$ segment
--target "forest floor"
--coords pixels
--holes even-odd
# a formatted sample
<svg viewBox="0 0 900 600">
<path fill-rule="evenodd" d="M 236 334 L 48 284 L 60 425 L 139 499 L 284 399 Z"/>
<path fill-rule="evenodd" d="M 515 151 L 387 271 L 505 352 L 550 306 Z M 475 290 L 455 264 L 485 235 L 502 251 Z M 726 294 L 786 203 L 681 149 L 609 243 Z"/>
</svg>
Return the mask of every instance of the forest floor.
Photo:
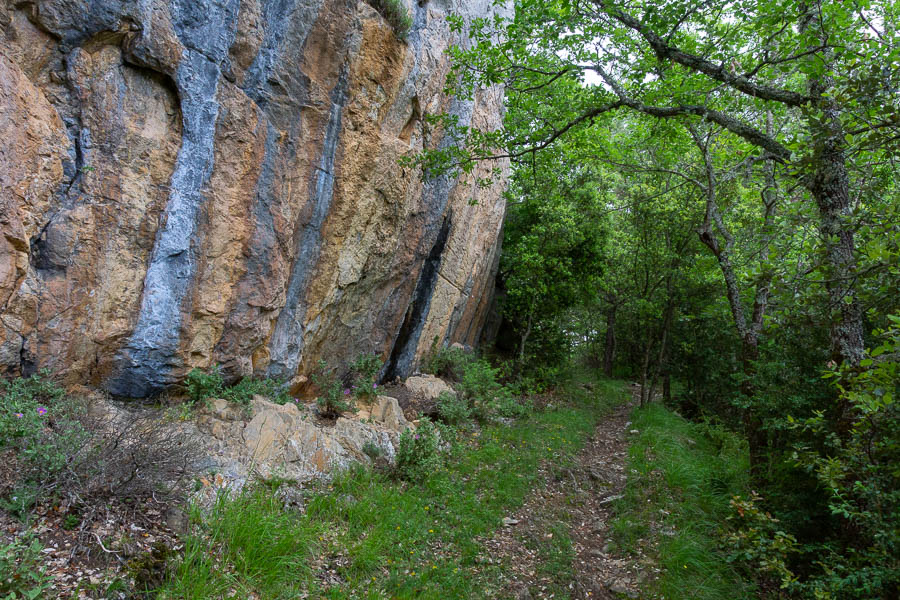
<svg viewBox="0 0 900 600">
<path fill-rule="evenodd" d="M 42 563 L 54 585 L 53 598 L 131 598 L 132 559 L 146 563 L 158 541 L 170 549 L 168 560 L 151 560 L 148 585 L 163 585 L 152 598 L 410 598 L 607 599 L 644 597 L 659 573 L 649 558 L 654 548 L 643 539 L 617 545 L 615 530 L 628 495 L 629 445 L 641 437 L 630 422 L 636 401 L 634 389 L 585 371 L 568 377 L 556 392 L 535 400 L 535 411 L 520 419 L 484 424 L 471 423 L 450 434 L 452 443 L 443 465 L 425 481 L 413 484 L 363 466 L 303 489 L 301 506 L 286 505 L 277 490 L 281 482 L 265 482 L 219 500 L 208 515 L 191 510 L 190 523 L 168 529 L 167 506 L 132 506 L 123 519 L 107 516 L 90 529 L 98 540 L 95 562 L 72 559 L 78 531 L 67 530 L 66 515 L 57 509 L 37 510 L 29 523 L 44 546 Z M 0 519 L 0 526 L 15 527 L 10 519 Z"/>
<path fill-rule="evenodd" d="M 594 599 L 637 598 L 650 570 L 642 555 L 619 556 L 611 542 L 611 531 L 616 501 L 622 498 L 627 478 L 625 466 L 631 428 L 630 415 L 639 397 L 636 392 L 632 401 L 618 406 L 598 423 L 584 446 L 569 462 L 541 464 L 542 478 L 547 484 L 534 490 L 519 510 L 504 520 L 504 526 L 484 545 L 494 557 L 502 562 L 508 579 L 502 596 L 520 600 L 555 597 Z"/>
</svg>

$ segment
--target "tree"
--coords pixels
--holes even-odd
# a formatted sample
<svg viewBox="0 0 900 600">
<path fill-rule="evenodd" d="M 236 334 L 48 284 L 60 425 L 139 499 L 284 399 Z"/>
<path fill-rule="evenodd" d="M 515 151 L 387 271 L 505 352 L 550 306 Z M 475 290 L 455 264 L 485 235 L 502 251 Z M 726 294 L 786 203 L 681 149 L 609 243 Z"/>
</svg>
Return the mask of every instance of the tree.
<svg viewBox="0 0 900 600">
<path fill-rule="evenodd" d="M 455 49 L 455 73 L 464 94 L 484 84 L 505 83 L 511 93 L 511 111 L 519 121 L 499 132 L 455 131 L 466 142 L 465 149 L 450 147 L 427 156 L 429 167 L 470 167 L 473 161 L 502 154 L 517 159 L 553 144 L 556 140 L 596 124 L 606 114 L 626 109 L 661 119 L 675 119 L 695 126 L 710 122 L 754 147 L 759 156 L 788 166 L 817 209 L 827 268 L 826 285 L 831 304 L 830 331 L 833 358 L 857 366 L 864 350 L 862 311 L 855 285 L 858 277 L 848 162 L 874 148 L 897 147 L 900 136 L 900 47 L 893 25 L 898 20 L 895 5 L 862 0 L 851 2 L 745 0 L 729 3 L 596 0 L 520 0 L 514 21 L 480 21 L 475 29 L 476 42 L 469 50 Z M 767 131 L 766 123 L 771 114 L 803 125 Z"/>
</svg>

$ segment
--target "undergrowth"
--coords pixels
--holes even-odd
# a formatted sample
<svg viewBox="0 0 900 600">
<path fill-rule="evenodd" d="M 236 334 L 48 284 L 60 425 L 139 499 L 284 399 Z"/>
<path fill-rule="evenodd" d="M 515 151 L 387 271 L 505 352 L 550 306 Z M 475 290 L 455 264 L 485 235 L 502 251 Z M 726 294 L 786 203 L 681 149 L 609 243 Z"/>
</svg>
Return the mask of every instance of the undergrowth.
<svg viewBox="0 0 900 600">
<path fill-rule="evenodd" d="M 412 19 L 407 10 L 402 0 L 368 0 L 369 4 L 375 8 L 385 19 L 391 26 L 396 36 L 400 39 L 405 39 L 413 25 Z"/>
<path fill-rule="evenodd" d="M 232 402 L 248 406 L 254 395 L 261 395 L 278 404 L 285 404 L 293 400 L 287 387 L 283 382 L 267 378 L 244 377 L 235 384 L 230 386 L 226 385 L 219 366 L 217 365 L 207 371 L 195 369 L 188 373 L 185 382 L 187 392 L 193 403 L 201 402 L 211 398 L 220 398 Z"/>
<path fill-rule="evenodd" d="M 623 498 L 616 505 L 618 515 L 612 526 L 614 544 L 619 552 L 647 551 L 662 571 L 659 579 L 651 588 L 657 597 L 672 600 L 687 598 L 694 600 L 748 599 L 757 597 L 752 586 L 743 579 L 723 548 L 723 531 L 732 512 L 731 500 L 735 495 L 748 494 L 748 461 L 746 449 L 737 436 L 706 424 L 692 423 L 656 404 L 634 410 L 632 417 L 632 431 L 636 430 L 628 451 L 628 480 Z"/>
<path fill-rule="evenodd" d="M 521 505 L 529 491 L 540 483 L 538 465 L 543 461 L 563 462 L 572 459 L 590 434 L 597 420 L 622 397 L 620 383 L 611 383 L 595 394 L 576 394 L 546 411 L 536 412 L 509 425 L 489 424 L 478 430 L 442 429 L 443 459 L 422 470 L 411 482 L 360 466 L 336 475 L 333 480 L 308 492 L 303 511 L 284 507 L 278 492 L 268 487 L 251 488 L 238 495 L 221 495 L 211 513 L 205 517 L 195 510 L 183 557 L 175 562 L 158 598 L 290 598 L 303 596 L 331 598 L 464 598 L 496 597 L 502 582 L 502 566 L 485 562 L 481 540 L 499 526 L 502 518 Z M 571 549 L 563 536 L 551 551 L 556 567 L 564 572 L 571 560 Z"/>
</svg>

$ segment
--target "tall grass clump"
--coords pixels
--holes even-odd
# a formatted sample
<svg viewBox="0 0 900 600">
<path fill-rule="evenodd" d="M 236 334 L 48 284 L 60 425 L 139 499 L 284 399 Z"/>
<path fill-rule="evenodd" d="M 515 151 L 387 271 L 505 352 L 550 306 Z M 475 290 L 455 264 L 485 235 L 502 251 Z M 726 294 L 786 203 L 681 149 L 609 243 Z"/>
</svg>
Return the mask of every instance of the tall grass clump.
<svg viewBox="0 0 900 600">
<path fill-rule="evenodd" d="M 385 19 L 390 24 L 398 38 L 405 39 L 412 27 L 412 19 L 407 10 L 402 0 L 369 0 L 369 2 Z"/>
<path fill-rule="evenodd" d="M 748 600 L 757 597 L 752 585 L 743 578 L 723 547 L 723 533 L 733 512 L 731 501 L 735 495 L 747 495 L 749 466 L 745 444 L 735 435 L 711 425 L 692 423 L 655 403 L 633 412 L 631 431 L 637 430 L 629 448 L 628 461 L 629 476 L 624 496 L 617 504 L 618 515 L 612 526 L 614 543 L 619 551 L 632 552 L 640 545 L 650 549 L 662 571 L 653 591 L 665 598 L 690 598 L 697 600 L 728 598 Z"/>
</svg>

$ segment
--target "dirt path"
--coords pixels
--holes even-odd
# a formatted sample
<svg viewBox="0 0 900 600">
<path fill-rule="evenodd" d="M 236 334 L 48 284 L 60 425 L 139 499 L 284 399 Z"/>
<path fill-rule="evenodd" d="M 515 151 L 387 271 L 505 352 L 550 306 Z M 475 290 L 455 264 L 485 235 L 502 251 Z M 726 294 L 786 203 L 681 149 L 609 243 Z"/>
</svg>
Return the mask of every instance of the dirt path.
<svg viewBox="0 0 900 600">
<path fill-rule="evenodd" d="M 640 583 L 644 578 L 637 557 L 616 557 L 609 546 L 613 502 L 622 496 L 626 480 L 625 465 L 630 424 L 629 416 L 635 404 L 634 400 L 619 407 L 602 419 L 572 465 L 547 465 L 541 467 L 549 485 L 535 491 L 515 514 L 509 516 L 494 538 L 485 542 L 487 561 L 501 561 L 508 578 L 502 596 L 519 600 L 566 597 L 577 599 L 612 599 L 625 597 L 638 598 Z M 571 546 L 558 538 L 567 534 L 571 541 Z"/>
</svg>

